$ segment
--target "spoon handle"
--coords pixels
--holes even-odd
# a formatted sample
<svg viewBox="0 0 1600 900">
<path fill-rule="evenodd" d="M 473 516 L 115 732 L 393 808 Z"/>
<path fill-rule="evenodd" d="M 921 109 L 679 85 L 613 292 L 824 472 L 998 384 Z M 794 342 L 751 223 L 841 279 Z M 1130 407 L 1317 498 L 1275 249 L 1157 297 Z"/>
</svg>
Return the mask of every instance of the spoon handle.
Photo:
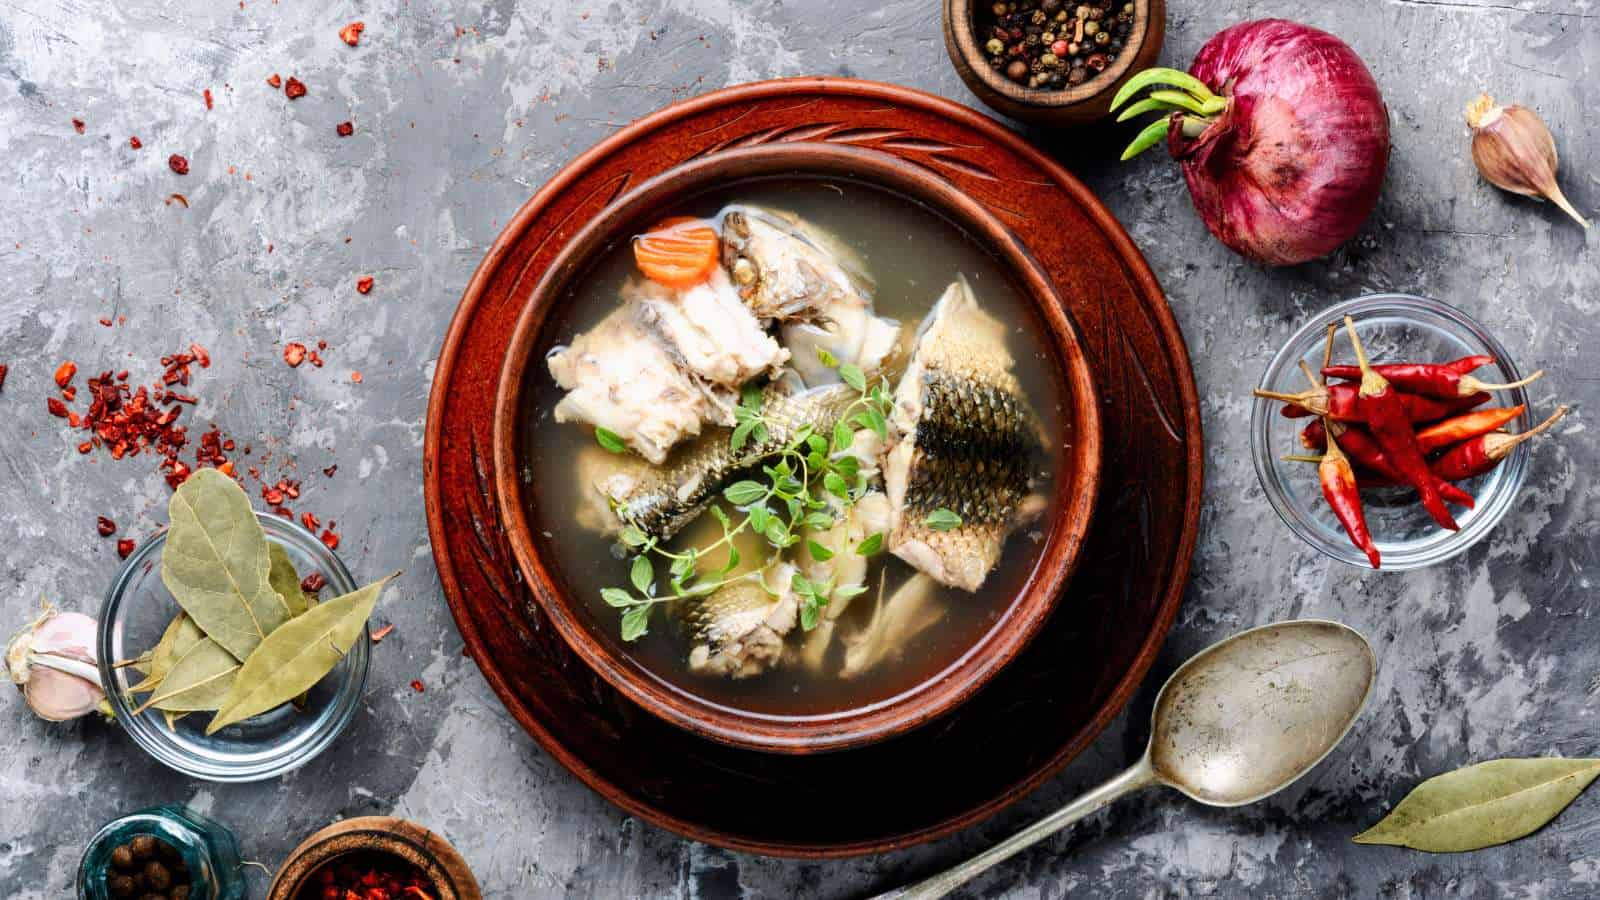
<svg viewBox="0 0 1600 900">
<path fill-rule="evenodd" d="M 1098 810 L 1125 795 L 1158 783 L 1147 754 L 1133 766 L 1099 786 L 1086 792 L 1059 810 L 1045 817 L 984 852 L 923 881 L 879 895 L 873 900 L 935 900 L 1024 849 Z"/>
</svg>

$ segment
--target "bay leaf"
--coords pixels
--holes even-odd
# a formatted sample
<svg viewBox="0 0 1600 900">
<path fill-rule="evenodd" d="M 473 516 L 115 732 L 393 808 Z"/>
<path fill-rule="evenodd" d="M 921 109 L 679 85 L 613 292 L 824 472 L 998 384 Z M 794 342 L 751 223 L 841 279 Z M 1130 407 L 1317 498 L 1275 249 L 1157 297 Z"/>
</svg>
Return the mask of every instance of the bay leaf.
<svg viewBox="0 0 1600 900">
<path fill-rule="evenodd" d="M 175 662 L 160 686 L 135 713 L 141 713 L 152 707 L 170 712 L 185 712 L 217 709 L 233 683 L 241 665 L 228 651 L 214 640 L 208 637 L 201 640 Z"/>
<path fill-rule="evenodd" d="M 175 731 L 176 722 L 189 714 L 186 712 L 176 712 L 163 710 L 162 713 L 166 725 L 169 731 Z"/>
<path fill-rule="evenodd" d="M 228 725 L 277 707 L 309 689 L 324 677 L 365 633 L 365 625 L 385 585 L 395 576 L 391 576 L 345 595 L 316 605 L 270 634 L 245 661 L 217 714 L 207 726 L 206 733 L 211 734 Z"/>
<path fill-rule="evenodd" d="M 196 470 L 174 493 L 169 504 L 170 525 L 162 554 L 162 580 L 184 610 L 210 638 L 242 662 L 267 634 L 289 619 L 288 605 L 269 583 L 270 557 L 268 542 L 243 489 L 229 477 L 210 467 Z"/>
<path fill-rule="evenodd" d="M 1353 839 L 1356 843 L 1393 845 L 1433 852 L 1457 852 L 1479 849 L 1511 841 L 1536 831 L 1563 811 L 1600 773 L 1600 759 L 1534 758 L 1509 758 L 1480 763 L 1428 779 L 1414 789 L 1382 821 Z"/>
<path fill-rule="evenodd" d="M 270 558 L 269 583 L 285 602 L 290 619 L 304 613 L 309 606 L 309 599 L 300 587 L 301 580 L 286 550 L 280 544 L 269 542 L 269 554 Z"/>
<path fill-rule="evenodd" d="M 179 612 L 169 624 L 155 648 L 151 652 L 149 667 L 144 680 L 128 689 L 132 693 L 146 693 L 156 690 L 170 670 L 174 663 L 205 637 L 204 632 L 186 614 Z"/>
</svg>

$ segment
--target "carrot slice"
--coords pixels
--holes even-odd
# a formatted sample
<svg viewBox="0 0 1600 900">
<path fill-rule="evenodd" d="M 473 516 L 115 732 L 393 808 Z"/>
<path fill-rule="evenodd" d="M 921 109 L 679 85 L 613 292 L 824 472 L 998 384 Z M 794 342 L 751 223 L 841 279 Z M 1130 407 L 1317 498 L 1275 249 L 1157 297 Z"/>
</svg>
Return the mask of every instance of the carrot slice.
<svg viewBox="0 0 1600 900">
<path fill-rule="evenodd" d="M 636 263 L 640 271 L 646 278 L 669 287 L 684 288 L 698 284 L 710 277 L 718 262 L 719 240 L 716 231 L 702 220 L 686 216 L 667 218 L 645 233 L 634 238 L 633 247 Z"/>
</svg>

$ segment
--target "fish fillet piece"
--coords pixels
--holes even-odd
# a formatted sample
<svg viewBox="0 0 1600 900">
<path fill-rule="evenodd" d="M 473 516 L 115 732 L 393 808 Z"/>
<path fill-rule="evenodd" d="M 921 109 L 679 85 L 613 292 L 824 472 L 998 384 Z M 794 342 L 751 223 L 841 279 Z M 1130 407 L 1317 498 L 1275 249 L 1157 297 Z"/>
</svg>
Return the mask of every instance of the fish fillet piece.
<svg viewBox="0 0 1600 900">
<path fill-rule="evenodd" d="M 784 637 L 797 625 L 798 601 L 791 588 L 794 566 L 779 562 L 756 577 L 748 577 L 727 584 L 706 596 L 686 599 L 681 614 L 692 643 L 688 663 L 691 673 L 742 679 L 765 673 L 782 659 Z"/>
<path fill-rule="evenodd" d="M 669 288 L 645 279 L 630 280 L 623 288 L 623 298 L 637 304 L 641 321 L 658 334 L 682 367 L 710 385 L 735 389 L 761 374 L 777 374 L 791 354 L 772 338 L 742 300 L 726 272 L 717 267 L 708 280 L 683 290 Z"/>
<path fill-rule="evenodd" d="M 670 448 L 684 438 L 699 434 L 703 423 L 717 414 L 705 389 L 680 368 L 665 346 L 640 323 L 637 309 L 631 303 L 618 308 L 567 346 L 554 349 L 547 358 L 548 371 L 567 393 L 554 407 L 556 422 L 581 422 L 610 430 L 651 463 L 663 463 Z"/>
<path fill-rule="evenodd" d="M 1029 497 L 1031 465 L 1040 446 L 1039 423 L 1012 370 L 1015 363 L 1005 345 L 1005 325 L 981 308 L 964 278 L 950 284 L 921 327 L 909 366 L 896 389 L 892 422 L 898 437 L 884 464 L 885 485 L 893 512 L 888 547 L 895 555 L 944 584 L 975 592 L 998 560 L 1005 539 L 1023 516 L 1037 514 L 1043 503 Z M 960 526 L 939 531 L 926 524 L 929 515 L 944 508 L 961 516 Z"/>
<path fill-rule="evenodd" d="M 919 572 L 903 583 L 885 601 L 881 583 L 871 618 L 862 630 L 846 640 L 845 660 L 839 675 L 845 678 L 852 678 L 869 671 L 888 659 L 902 655 L 907 644 L 920 633 L 939 621 L 947 611 L 935 598 L 936 581 L 927 574 Z"/>
<path fill-rule="evenodd" d="M 834 524 L 827 529 L 804 528 L 801 547 L 812 541 L 833 553 L 829 559 L 819 561 L 808 553 L 802 555 L 802 573 L 813 583 L 829 583 L 833 588 L 865 585 L 869 558 L 855 552 L 855 548 L 871 534 L 887 532 L 890 527 L 891 511 L 887 496 L 880 491 L 868 491 L 847 509 L 839 510 L 834 497 Z M 853 598 L 832 596 L 815 628 L 807 634 L 799 652 L 802 663 L 814 672 L 820 669 L 833 638 L 836 622 L 850 607 Z M 863 442 L 858 434 L 857 443 Z"/>
</svg>

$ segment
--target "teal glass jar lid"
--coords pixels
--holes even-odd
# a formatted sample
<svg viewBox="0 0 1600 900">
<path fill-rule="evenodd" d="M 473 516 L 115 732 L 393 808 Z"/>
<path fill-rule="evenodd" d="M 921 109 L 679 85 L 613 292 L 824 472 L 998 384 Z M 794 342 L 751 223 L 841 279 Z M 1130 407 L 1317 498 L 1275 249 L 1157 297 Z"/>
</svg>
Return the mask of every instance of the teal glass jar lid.
<svg viewBox="0 0 1600 900">
<path fill-rule="evenodd" d="M 140 810 L 107 823 L 89 841 L 80 864 L 77 880 L 78 900 L 120 900 L 124 897 L 164 896 L 172 900 L 243 900 L 246 885 L 235 837 L 225 826 L 185 806 L 170 804 Z"/>
</svg>

